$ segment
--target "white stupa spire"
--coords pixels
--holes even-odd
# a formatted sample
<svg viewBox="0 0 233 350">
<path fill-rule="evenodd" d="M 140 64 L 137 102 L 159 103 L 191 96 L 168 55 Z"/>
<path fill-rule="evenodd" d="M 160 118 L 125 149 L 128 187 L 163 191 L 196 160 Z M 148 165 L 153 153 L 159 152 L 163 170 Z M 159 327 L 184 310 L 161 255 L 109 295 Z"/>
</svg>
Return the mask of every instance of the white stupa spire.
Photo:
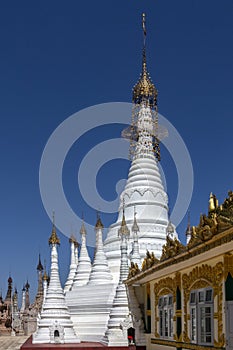
<svg viewBox="0 0 233 350">
<path fill-rule="evenodd" d="M 45 269 L 44 267 L 43 282 L 43 305 L 45 301 L 48 288 L 48 284 L 49 278 L 46 271 L 46 263 L 44 263 Z"/>
<path fill-rule="evenodd" d="M 67 280 L 65 284 L 64 291 L 65 293 L 70 290 L 71 290 L 74 280 L 75 275 L 77 268 L 76 258 L 75 253 L 77 242 L 74 236 L 72 234 L 69 240 L 71 252 L 70 267 L 68 276 Z"/>
<path fill-rule="evenodd" d="M 104 227 L 100 218 L 99 214 L 98 213 L 97 219 L 96 226 L 95 224 L 96 238 L 96 248 L 95 255 L 89 280 L 89 284 L 104 284 L 112 281 L 113 280 L 108 264 L 107 260 L 106 255 L 103 249 L 103 242 L 102 237 L 103 229 Z"/>
<path fill-rule="evenodd" d="M 78 251 L 79 243 L 78 242 L 74 244 L 74 248 L 75 262 L 77 268 L 78 262 Z"/>
<path fill-rule="evenodd" d="M 22 293 L 22 305 L 21 303 L 20 313 L 23 313 L 25 311 L 26 299 L 26 291 L 25 286 L 23 286 Z"/>
<path fill-rule="evenodd" d="M 138 237 L 139 227 L 137 223 L 136 216 L 136 212 L 134 208 L 134 220 L 132 228 L 133 239 L 132 252 L 130 257 L 130 261 L 137 264 L 140 269 L 141 267 L 141 259 L 139 249 Z"/>
<path fill-rule="evenodd" d="M 86 285 L 89 280 L 91 269 L 91 261 L 87 250 L 86 243 L 86 234 L 87 234 L 85 226 L 83 221 L 80 231 L 81 237 L 81 247 L 78 264 L 74 279 L 74 281 L 72 289 L 74 289 L 79 286 Z"/>
<path fill-rule="evenodd" d="M 147 67 L 145 40 L 144 41 L 142 60 L 142 69 L 140 77 L 133 89 L 133 100 L 132 119 L 130 127 L 123 131 L 123 137 L 130 139 L 130 156 L 132 161 L 125 188 L 120 197 L 119 213 L 117 221 L 110 226 L 104 246 L 108 260 L 109 266 L 114 276 L 114 280 L 118 280 L 119 275 L 120 249 L 120 245 L 118 239 L 118 231 L 121 224 L 123 205 L 123 200 L 125 203 L 125 215 L 126 221 L 129 226 L 133 225 L 134 219 L 134 206 L 137 206 L 137 222 L 140 228 L 138 235 L 138 241 L 140 248 L 140 257 L 144 258 L 147 250 L 154 252 L 155 256 L 160 257 L 162 252 L 162 248 L 166 241 L 166 232 L 168 224 L 168 197 L 162 182 L 159 166 L 160 157 L 159 138 L 160 137 L 158 123 L 157 98 L 158 92 L 149 75 Z M 128 244 L 129 248 L 133 241 L 133 235 L 131 235 Z"/>
<path fill-rule="evenodd" d="M 59 245 L 60 241 L 57 236 L 55 226 L 53 222 L 53 227 L 51 236 L 49 240 L 49 243 L 51 247 L 51 273 L 49 286 L 46 295 L 42 308 L 40 317 L 38 321 L 37 330 L 33 335 L 32 343 L 76 343 L 80 342 L 74 331 L 73 324 L 71 320 L 69 311 L 65 301 L 64 293 L 60 282 L 58 262 L 57 245 Z"/>
<path fill-rule="evenodd" d="M 110 346 L 127 346 L 128 342 L 127 329 L 133 325 L 128 305 L 128 299 L 127 294 L 126 287 L 123 281 L 127 279 L 129 269 L 128 265 L 127 248 L 127 240 L 130 232 L 127 226 L 125 219 L 124 208 L 123 213 L 121 226 L 119 230 L 119 235 L 121 238 L 121 250 L 120 271 L 119 282 L 117 286 L 112 308 L 111 308 L 106 332 L 102 342 Z"/>
</svg>

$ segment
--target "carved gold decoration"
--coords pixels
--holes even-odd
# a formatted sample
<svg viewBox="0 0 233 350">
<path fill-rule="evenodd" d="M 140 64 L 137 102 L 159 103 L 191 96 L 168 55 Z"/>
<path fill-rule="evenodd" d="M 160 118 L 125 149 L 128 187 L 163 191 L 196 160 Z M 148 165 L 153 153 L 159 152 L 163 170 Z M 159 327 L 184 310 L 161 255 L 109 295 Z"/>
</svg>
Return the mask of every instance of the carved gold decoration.
<svg viewBox="0 0 233 350">
<path fill-rule="evenodd" d="M 132 278 L 133 277 L 137 274 L 140 273 L 140 270 L 137 263 L 131 262 L 131 264 L 129 270 L 128 278 Z"/>
<path fill-rule="evenodd" d="M 218 341 L 214 340 L 215 347 L 220 347 L 224 345 L 225 341 L 223 331 L 222 308 L 222 296 L 223 266 L 223 262 L 219 262 L 213 267 L 207 264 L 203 264 L 194 268 L 189 274 L 184 274 L 182 277 L 184 296 L 184 323 L 183 338 L 185 342 L 190 343 L 190 340 L 188 336 L 188 318 L 189 314 L 188 309 L 188 303 L 191 290 L 212 286 L 214 293 L 214 298 L 217 297 L 217 310 L 218 332 Z"/>
<path fill-rule="evenodd" d="M 186 251 L 186 247 L 179 242 L 177 238 L 174 239 L 174 240 L 168 236 L 167 236 L 166 240 L 166 244 L 163 246 L 162 255 L 160 259 L 160 261 L 164 261 L 165 260 L 173 257 L 185 251 Z"/>
<path fill-rule="evenodd" d="M 189 248 L 193 247 L 212 238 L 216 234 L 222 232 L 228 228 L 233 226 L 233 192 L 229 190 L 228 195 L 228 199 L 227 197 L 222 205 L 218 205 L 218 201 L 215 195 L 211 193 L 210 195 L 208 216 L 201 214 L 200 219 L 199 225 L 193 228 L 191 238 L 188 245 Z"/>
<path fill-rule="evenodd" d="M 53 223 L 52 233 L 49 239 L 49 245 L 53 245 L 55 244 L 60 245 L 60 241 L 58 237 L 57 237 L 55 225 Z"/>
<path fill-rule="evenodd" d="M 142 266 L 142 271 L 144 271 L 149 268 L 158 263 L 159 263 L 159 261 L 155 256 L 153 252 L 151 254 L 147 249 L 146 256 L 143 261 Z"/>
</svg>

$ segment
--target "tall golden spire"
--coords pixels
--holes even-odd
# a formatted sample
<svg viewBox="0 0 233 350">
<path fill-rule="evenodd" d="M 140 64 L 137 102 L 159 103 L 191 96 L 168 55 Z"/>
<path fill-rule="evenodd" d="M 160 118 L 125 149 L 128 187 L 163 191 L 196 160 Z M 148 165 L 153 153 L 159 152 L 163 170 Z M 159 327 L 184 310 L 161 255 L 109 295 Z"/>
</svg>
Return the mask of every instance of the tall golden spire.
<svg viewBox="0 0 233 350">
<path fill-rule="evenodd" d="M 157 105 L 157 97 L 158 93 L 156 88 L 151 79 L 149 73 L 147 69 L 146 50 L 146 20 L 145 13 L 143 13 L 142 16 L 143 41 L 142 67 L 142 71 L 139 80 L 136 84 L 133 89 L 133 103 L 137 104 L 141 104 L 141 102 L 144 102 L 152 108 L 155 108 Z"/>
<path fill-rule="evenodd" d="M 130 139 L 130 149 L 129 153 L 131 161 L 140 154 L 140 157 L 150 157 L 154 154 L 157 160 L 160 161 L 159 133 L 157 103 L 157 98 L 158 92 L 150 77 L 147 67 L 146 52 L 146 25 L 145 12 L 142 16 L 143 44 L 142 59 L 142 69 L 139 80 L 134 87 L 132 100 L 133 104 L 132 113 L 132 119 L 130 127 L 127 128 L 122 131 L 122 136 L 125 138 Z M 149 120 L 146 119 L 142 120 L 142 114 L 149 114 Z M 141 145 L 140 148 L 136 146 Z"/>
<path fill-rule="evenodd" d="M 60 245 L 60 241 L 58 237 L 57 238 L 55 223 L 55 215 L 53 211 L 53 222 L 52 231 L 51 235 L 49 239 L 49 245 L 51 245 L 55 244 Z"/>
</svg>

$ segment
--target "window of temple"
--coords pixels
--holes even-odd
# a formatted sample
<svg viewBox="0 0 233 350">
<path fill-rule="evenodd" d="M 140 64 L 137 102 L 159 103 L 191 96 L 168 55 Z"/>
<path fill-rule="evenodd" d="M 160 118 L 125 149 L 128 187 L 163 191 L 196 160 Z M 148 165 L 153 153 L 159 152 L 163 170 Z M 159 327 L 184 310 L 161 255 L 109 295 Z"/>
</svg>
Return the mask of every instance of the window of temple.
<svg viewBox="0 0 233 350">
<path fill-rule="evenodd" d="M 173 308 L 174 310 L 173 301 L 173 296 L 169 294 L 170 295 L 165 295 L 160 297 L 158 306 L 159 310 L 159 333 L 161 338 L 173 338 Z"/>
<path fill-rule="evenodd" d="M 213 328 L 213 292 L 212 288 L 203 288 L 205 289 L 192 290 L 190 294 L 190 298 L 189 302 L 190 306 L 190 334 L 191 342 L 202 345 L 209 345 L 213 344 L 213 337 L 214 333 Z"/>
</svg>

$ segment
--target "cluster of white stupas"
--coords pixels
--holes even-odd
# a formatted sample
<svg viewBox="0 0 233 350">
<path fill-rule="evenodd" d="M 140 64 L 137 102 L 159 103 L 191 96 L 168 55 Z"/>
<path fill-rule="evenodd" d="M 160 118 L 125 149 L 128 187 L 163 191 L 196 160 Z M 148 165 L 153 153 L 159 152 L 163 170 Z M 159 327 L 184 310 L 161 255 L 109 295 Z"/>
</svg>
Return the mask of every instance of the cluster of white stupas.
<svg viewBox="0 0 233 350">
<path fill-rule="evenodd" d="M 145 40 L 144 42 L 142 72 L 140 78 L 133 91 L 133 98 L 134 110 L 132 120 L 130 139 L 133 146 L 132 162 L 124 191 L 121 193 L 118 219 L 109 229 L 106 240 L 102 240 L 103 226 L 99 216 L 95 227 L 96 233 L 96 250 L 93 263 L 92 264 L 86 246 L 86 237 L 87 233 L 83 222 L 80 232 L 81 236 L 81 247 L 79 257 L 77 255 L 77 245 L 75 239 L 70 239 L 71 247 L 71 258 L 70 269 L 67 281 L 63 290 L 61 286 L 58 273 L 57 254 L 56 246 L 59 242 L 54 227 L 49 241 L 52 247 L 51 254 L 51 277 L 49 286 L 46 293 L 36 332 L 33 337 L 33 343 L 75 342 L 86 341 L 98 341 L 110 346 L 123 346 L 128 345 L 127 330 L 132 327 L 135 332 L 135 340 L 138 345 L 145 345 L 144 326 L 138 299 L 141 295 L 136 295 L 134 289 L 127 290 L 124 281 L 127 277 L 130 262 L 136 263 L 140 266 L 147 250 L 152 251 L 158 258 L 161 254 L 162 247 L 165 243 L 167 233 L 177 235 L 174 227 L 168 220 L 168 199 L 162 183 L 158 162 L 160 158 L 158 140 L 156 132 L 157 120 L 157 91 L 151 80 L 147 70 L 145 48 Z M 145 17 L 143 17 L 143 27 L 145 33 Z M 137 212 L 136 219 L 135 207 Z"/>
</svg>

